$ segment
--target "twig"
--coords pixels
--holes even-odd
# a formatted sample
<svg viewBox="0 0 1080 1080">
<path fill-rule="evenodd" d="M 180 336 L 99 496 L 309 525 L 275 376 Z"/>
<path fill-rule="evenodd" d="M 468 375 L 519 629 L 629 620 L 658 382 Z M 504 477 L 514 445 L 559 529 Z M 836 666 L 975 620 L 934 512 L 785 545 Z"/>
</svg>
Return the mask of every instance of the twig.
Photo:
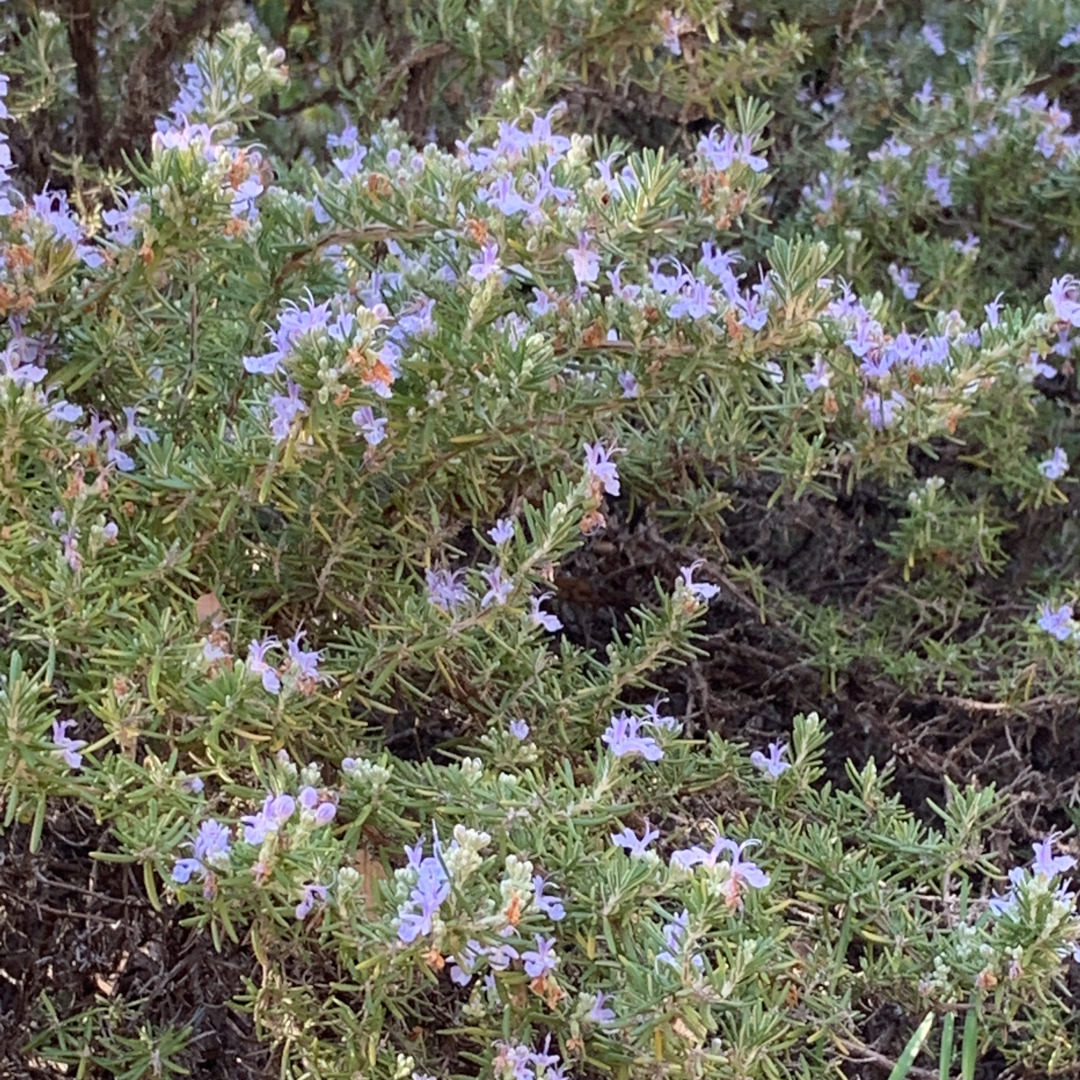
<svg viewBox="0 0 1080 1080">
<path fill-rule="evenodd" d="M 845 1060 L 852 1063 L 870 1062 L 890 1070 L 896 1067 L 897 1062 L 890 1058 L 860 1043 L 856 1045 L 862 1056 L 858 1057 L 847 1056 Z M 911 1065 L 904 1076 L 920 1080 L 940 1080 L 938 1071 Z"/>
</svg>

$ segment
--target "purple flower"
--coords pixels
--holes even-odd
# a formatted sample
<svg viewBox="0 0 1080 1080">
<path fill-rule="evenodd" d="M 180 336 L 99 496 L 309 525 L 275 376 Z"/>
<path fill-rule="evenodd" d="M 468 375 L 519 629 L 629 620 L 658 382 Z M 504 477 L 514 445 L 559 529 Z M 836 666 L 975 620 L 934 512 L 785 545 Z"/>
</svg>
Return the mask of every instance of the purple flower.
<svg viewBox="0 0 1080 1080">
<path fill-rule="evenodd" d="M 268 404 L 272 414 L 270 429 L 276 441 L 280 443 L 287 439 L 294 420 L 299 416 L 307 412 L 307 407 L 300 397 L 298 385 L 291 380 L 287 380 L 287 395 L 274 394 L 269 397 Z"/>
<path fill-rule="evenodd" d="M 922 346 L 921 339 L 917 337 L 913 338 L 906 330 L 901 330 L 892 341 L 887 342 L 884 350 L 890 357 L 890 363 L 902 363 L 913 362 L 915 356 L 921 352 Z"/>
<path fill-rule="evenodd" d="M 122 472 L 132 472 L 135 468 L 135 462 L 133 458 L 118 446 L 116 434 L 110 429 L 105 431 L 106 455 L 107 460 L 114 465 Z"/>
<path fill-rule="evenodd" d="M 1072 605 L 1064 604 L 1053 610 L 1047 602 L 1041 606 L 1038 626 L 1061 642 L 1069 638 L 1074 629 L 1074 614 Z"/>
<path fill-rule="evenodd" d="M 137 410 L 133 407 L 124 407 L 123 410 L 127 423 L 125 435 L 128 439 L 137 439 L 145 444 L 149 444 L 158 441 L 158 435 L 151 429 L 136 422 Z"/>
<path fill-rule="evenodd" d="M 717 307 L 711 287 L 705 282 L 692 277 L 683 284 L 677 297 L 671 305 L 668 311 L 669 318 L 678 319 L 688 316 L 696 321 L 716 313 Z"/>
<path fill-rule="evenodd" d="M 410 944 L 419 936 L 429 934 L 432 929 L 432 921 L 442 903 L 449 895 L 451 886 L 441 861 L 436 854 L 423 859 L 419 866 L 417 881 L 408 900 L 399 911 L 399 924 L 398 937 L 404 944 Z"/>
<path fill-rule="evenodd" d="M 675 16 L 669 9 L 664 9 L 656 16 L 662 32 L 662 44 L 671 54 L 678 57 L 682 55 L 681 40 L 681 35 L 690 32 L 695 28 L 692 20 L 685 16 Z"/>
<path fill-rule="evenodd" d="M 110 422 L 101 418 L 95 413 L 91 412 L 86 430 L 72 430 L 69 434 L 69 438 L 79 447 L 97 447 L 105 436 L 111 432 L 111 426 Z"/>
<path fill-rule="evenodd" d="M 604 1025 L 614 1022 L 616 1015 L 612 1009 L 604 1007 L 604 1002 L 608 997 L 602 992 L 598 992 L 589 1011 L 586 1015 L 589 1020 L 600 1025 Z"/>
<path fill-rule="evenodd" d="M 712 240 L 703 240 L 701 246 L 701 265 L 719 281 L 729 302 L 739 295 L 739 284 L 743 275 L 735 276 L 733 266 L 742 260 L 742 255 L 736 251 L 727 252 L 719 251 Z"/>
<path fill-rule="evenodd" d="M 204 881 L 210 873 L 210 867 L 227 868 L 231 851 L 230 832 L 228 827 L 211 819 L 201 823 L 193 843 L 193 857 L 177 859 L 171 873 L 172 880 L 179 884 L 187 884 L 193 875 Z"/>
<path fill-rule="evenodd" d="M 533 289 L 535 299 L 527 306 L 527 310 L 534 319 L 538 319 L 549 313 L 554 307 L 551 295 L 546 291 L 534 286 Z"/>
<path fill-rule="evenodd" d="M 212 664 L 228 658 L 231 654 L 224 648 L 207 638 L 203 643 L 203 657 L 207 663 Z"/>
<path fill-rule="evenodd" d="M 917 367 L 936 366 L 944 364 L 947 360 L 949 355 L 949 338 L 945 335 L 935 335 L 922 340 L 921 349 L 917 350 L 912 354 L 911 363 Z"/>
<path fill-rule="evenodd" d="M 513 959 L 519 959 L 519 952 L 511 945 L 504 943 L 492 948 L 488 955 L 489 966 L 496 971 L 505 971 Z"/>
<path fill-rule="evenodd" d="M 895 351 L 885 348 L 876 348 L 870 350 L 863 359 L 860 365 L 860 369 L 867 378 L 885 378 L 891 369 L 895 358 Z"/>
<path fill-rule="evenodd" d="M 447 957 L 450 965 L 449 974 L 452 982 L 460 986 L 466 986 L 471 981 L 478 960 L 485 955 L 487 951 L 481 943 L 474 939 L 469 939 L 464 947 L 459 950 L 456 955 Z"/>
<path fill-rule="evenodd" d="M 641 721 L 626 712 L 622 712 L 612 717 L 601 738 L 615 756 L 620 758 L 628 755 L 639 754 L 649 761 L 657 761 L 663 757 L 663 749 L 653 737 L 639 735 Z"/>
<path fill-rule="evenodd" d="M 734 907 L 740 904 L 742 887 L 760 888 L 769 884 L 769 876 L 751 861 L 742 859 L 742 853 L 747 847 L 759 844 L 757 839 L 749 839 L 741 843 L 718 836 L 709 852 L 699 846 L 672 852 L 670 864 L 688 870 L 697 865 L 702 865 L 708 868 L 716 867 L 722 853 L 728 852 L 728 874 L 723 887 L 729 905 Z"/>
<path fill-rule="evenodd" d="M 492 541 L 498 546 L 510 541 L 514 536 L 514 523 L 509 519 L 502 518 L 497 520 L 496 525 L 487 532 Z"/>
<path fill-rule="evenodd" d="M 185 884 L 189 882 L 193 874 L 201 879 L 206 876 L 207 870 L 199 860 L 194 858 L 181 858 L 176 860 L 171 874 L 172 880 L 178 884 Z"/>
<path fill-rule="evenodd" d="M 327 896 L 327 887 L 320 884 L 306 884 L 303 890 L 302 898 L 295 910 L 295 916 L 297 920 L 303 920 L 309 914 L 316 902 L 325 903 Z"/>
<path fill-rule="evenodd" d="M 1050 458 L 1039 463 L 1038 470 L 1043 476 L 1051 480 L 1058 480 L 1066 474 L 1069 468 L 1069 461 L 1063 447 L 1057 446 Z"/>
<path fill-rule="evenodd" d="M 934 97 L 934 87 L 932 79 L 927 77 L 919 90 L 913 95 L 913 99 L 919 104 L 925 106 L 932 104 Z"/>
<path fill-rule="evenodd" d="M 78 550 L 79 528 L 73 525 L 67 532 L 61 534 L 59 539 L 61 543 L 64 557 L 73 573 L 81 570 L 83 563 L 82 557 Z"/>
<path fill-rule="evenodd" d="M 268 794 L 260 811 L 256 814 L 241 817 L 241 823 L 244 827 L 244 841 L 252 845 L 261 845 L 268 836 L 276 834 L 281 826 L 285 824 L 295 811 L 296 803 L 292 796 L 285 794 L 276 796 Z"/>
<path fill-rule="evenodd" d="M 354 411 L 352 415 L 352 421 L 364 437 L 369 446 L 376 446 L 386 438 L 386 427 L 389 421 L 385 418 L 375 418 L 372 407 L 365 405 Z"/>
<path fill-rule="evenodd" d="M 222 864 L 227 866 L 231 850 L 230 831 L 228 827 L 214 820 L 201 821 L 193 846 L 193 853 L 195 858 L 208 865 Z"/>
<path fill-rule="evenodd" d="M 611 286 L 613 295 L 627 303 L 634 303 L 641 292 L 641 287 L 633 284 L 624 284 L 621 280 L 621 269 L 625 263 L 621 263 L 607 273 Z"/>
<path fill-rule="evenodd" d="M 76 721 L 69 719 L 58 721 L 54 721 L 52 725 L 52 738 L 55 748 L 54 753 L 62 757 L 66 764 L 72 769 L 80 769 L 82 762 L 82 755 L 78 752 L 87 745 L 86 741 L 70 738 L 66 733 L 69 728 L 75 725 Z"/>
<path fill-rule="evenodd" d="M 754 751 L 750 756 L 751 763 L 768 773 L 770 777 L 777 778 L 790 768 L 790 764 L 783 760 L 788 748 L 786 744 L 778 742 L 771 742 L 768 747 L 769 753 L 767 758 L 761 751 Z"/>
<path fill-rule="evenodd" d="M 485 281 L 488 277 L 499 272 L 501 268 L 498 245 L 493 240 L 488 240 L 482 247 L 480 258 L 469 266 L 468 271 L 469 276 L 479 282 Z"/>
<path fill-rule="evenodd" d="M 542 203 L 549 198 L 554 198 L 560 205 L 574 200 L 574 190 L 568 187 L 560 186 L 551 179 L 551 165 L 543 165 L 538 169 L 537 188 L 531 208 L 532 212 L 530 216 L 533 223 L 541 223 L 545 215 L 542 210 Z"/>
<path fill-rule="evenodd" d="M 530 618 L 533 624 L 541 627 L 549 632 L 555 632 L 562 629 L 563 625 L 557 616 L 541 610 L 541 604 L 555 594 L 546 592 L 538 596 L 530 597 L 531 612 L 530 610 Z"/>
<path fill-rule="evenodd" d="M 654 290 L 663 295 L 674 294 L 680 289 L 689 275 L 685 268 L 673 257 L 668 256 L 661 259 L 651 259 L 650 282 Z M 677 272 L 673 275 L 662 272 L 664 267 L 672 264 Z"/>
<path fill-rule="evenodd" d="M 743 883 L 754 888 L 761 888 L 767 886 L 770 881 L 769 875 L 763 871 L 752 861 L 742 859 L 742 853 L 746 847 L 759 844 L 757 839 L 749 839 L 739 844 L 733 846 L 730 867 L 731 880 L 737 888 Z"/>
<path fill-rule="evenodd" d="M 737 162 L 747 165 L 753 172 L 760 172 L 768 167 L 767 159 L 762 156 L 753 154 L 753 137 L 747 134 L 735 135 L 726 131 L 718 135 L 721 129 L 717 127 L 699 141 L 697 148 L 699 154 L 717 171 L 724 172 Z"/>
<path fill-rule="evenodd" d="M 878 162 L 886 161 L 890 159 L 905 158 L 911 155 L 911 147 L 892 135 L 878 150 L 869 152 L 867 156 L 869 161 Z"/>
<path fill-rule="evenodd" d="M 367 148 L 363 145 L 355 145 L 350 147 L 351 152 L 343 158 L 334 158 L 334 164 L 341 173 L 344 179 L 352 179 L 360 172 L 367 154 Z"/>
<path fill-rule="evenodd" d="M 429 569 L 425 573 L 430 603 L 444 611 L 451 612 L 458 606 L 471 600 L 472 596 L 467 587 L 459 580 L 463 573 L 461 570 L 451 571 L 444 569 L 433 570 Z"/>
<path fill-rule="evenodd" d="M 939 57 L 944 56 L 946 52 L 946 47 L 942 36 L 940 27 L 930 24 L 925 24 L 921 30 L 921 36 L 934 54 Z"/>
<path fill-rule="evenodd" d="M 941 175 L 938 164 L 933 162 L 928 165 L 925 176 L 925 185 L 931 194 L 944 209 L 952 206 L 952 200 L 950 188 L 951 179 L 948 175 Z M 913 299 L 909 295 L 907 299 Z"/>
<path fill-rule="evenodd" d="M 688 936 L 688 928 L 689 916 L 688 911 L 684 908 L 680 915 L 676 916 L 663 928 L 663 934 L 666 950 L 657 954 L 657 961 L 668 964 L 678 969 L 683 967 L 675 955 L 681 952 Z M 704 958 L 699 954 L 694 954 L 689 958 L 694 967 L 700 970 L 704 967 Z"/>
<path fill-rule="evenodd" d="M 120 196 L 124 201 L 124 207 L 104 211 L 101 218 L 108 229 L 108 240 L 120 246 L 130 246 L 136 238 L 138 229 L 142 227 L 142 221 L 149 216 L 148 207 L 142 200 L 138 192 L 130 194 L 120 192 Z"/>
<path fill-rule="evenodd" d="M 502 214 L 508 217 L 514 214 L 530 209 L 530 203 L 521 196 L 516 189 L 514 177 L 508 173 L 497 178 L 485 189 L 481 189 L 478 193 L 478 198 L 499 210 Z"/>
<path fill-rule="evenodd" d="M 1048 295 L 1052 312 L 1057 321 L 1069 323 L 1074 326 L 1080 326 L 1080 305 L 1077 301 L 1078 288 L 1076 279 L 1071 275 L 1067 275 L 1052 280 Z"/>
<path fill-rule="evenodd" d="M 47 227 L 56 238 L 71 245 L 76 256 L 90 268 L 95 268 L 102 265 L 104 258 L 93 246 L 86 244 L 83 230 L 69 206 L 66 192 L 45 190 L 32 197 L 30 207 L 34 217 Z"/>
<path fill-rule="evenodd" d="M 263 687 L 268 693 L 277 694 L 281 688 L 281 683 L 277 671 L 266 662 L 265 655 L 272 648 L 278 647 L 280 641 L 274 636 L 261 640 L 253 640 L 249 645 L 246 667 L 254 673 L 260 674 Z"/>
<path fill-rule="evenodd" d="M 749 295 L 736 297 L 734 305 L 739 310 L 739 321 L 746 328 L 755 331 L 762 329 L 768 320 L 768 308 L 759 286 L 754 286 L 755 291 Z"/>
<path fill-rule="evenodd" d="M 533 903 L 536 908 L 554 921 L 561 921 L 565 916 L 565 910 L 562 900 L 557 897 L 544 895 L 545 882 L 541 876 L 537 875 L 533 877 L 534 894 Z"/>
<path fill-rule="evenodd" d="M 557 940 L 553 937 L 545 939 L 540 935 L 536 935 L 537 948 L 533 950 L 528 950 L 521 954 L 526 974 L 533 979 L 543 978 L 553 973 L 559 962 L 559 958 L 554 951 Z"/>
<path fill-rule="evenodd" d="M 298 630 L 292 639 L 286 643 L 289 655 L 297 674 L 297 684 L 303 690 L 313 690 L 316 683 L 330 681 L 328 677 L 320 674 L 318 665 L 323 651 L 309 651 L 300 649 L 300 641 L 305 635 L 304 630 Z"/>
<path fill-rule="evenodd" d="M 309 295 L 306 302 L 308 307 L 304 310 L 291 301 L 286 301 L 286 305 L 278 314 L 278 327 L 268 332 L 267 336 L 274 348 L 272 352 L 261 356 L 251 356 L 243 358 L 243 366 L 248 373 L 273 374 L 280 370 L 282 365 L 292 354 L 306 337 L 315 337 L 326 332 L 330 321 L 330 302 L 316 305 Z"/>
<path fill-rule="evenodd" d="M 853 334 L 847 338 L 844 342 L 856 357 L 861 359 L 865 357 L 872 351 L 880 348 L 883 340 L 883 335 L 881 325 L 866 314 L 864 309 L 856 313 L 856 322 Z"/>
<path fill-rule="evenodd" d="M 896 263 L 890 263 L 888 269 L 889 275 L 894 284 L 908 301 L 915 299 L 920 289 L 920 283 L 914 280 L 909 269 L 898 267 Z"/>
<path fill-rule="evenodd" d="M 836 153 L 846 153 L 849 151 L 851 144 L 847 138 L 835 132 L 825 140 L 826 147 Z"/>
<path fill-rule="evenodd" d="M 423 852 L 423 844 L 422 840 L 418 840 L 413 846 L 405 845 L 404 849 L 407 859 L 407 866 L 418 871 L 424 859 Z"/>
<path fill-rule="evenodd" d="M 1003 294 L 999 292 L 990 303 L 984 305 L 984 309 L 988 323 L 991 328 L 995 328 L 998 326 L 1001 307 L 1000 300 Z"/>
<path fill-rule="evenodd" d="M 645 714 L 642 718 L 642 722 L 656 729 L 677 732 L 681 730 L 682 724 L 672 715 L 660 715 L 658 703 L 654 702 L 645 706 Z"/>
<path fill-rule="evenodd" d="M 315 822 L 315 826 L 322 826 L 330 823 L 336 815 L 336 806 L 332 799 L 321 802 L 318 790 L 309 784 L 300 791 L 298 799 L 304 817 Z"/>
<path fill-rule="evenodd" d="M 516 719 L 511 721 L 508 727 L 509 732 L 512 736 L 520 741 L 524 741 L 528 737 L 530 730 L 529 726 L 525 720 L 521 719 Z"/>
<path fill-rule="evenodd" d="M 629 827 L 625 827 L 621 832 L 611 835 L 612 843 L 624 849 L 628 855 L 633 857 L 645 855 L 651 842 L 659 837 L 659 830 L 651 829 L 646 818 L 643 834 L 640 838 Z"/>
<path fill-rule="evenodd" d="M 614 447 L 609 451 L 600 442 L 594 444 L 584 444 L 586 459 L 586 474 L 589 480 L 591 489 L 602 489 L 609 495 L 616 496 L 620 495 L 620 482 L 617 467 L 611 456 L 620 448 Z M 594 492 L 599 495 L 599 490 Z"/>
<path fill-rule="evenodd" d="M 596 281 L 599 275 L 599 255 L 588 245 L 591 238 L 587 232 L 579 234 L 577 246 L 567 249 L 566 258 L 571 263 L 576 280 L 579 285 Z"/>
<path fill-rule="evenodd" d="M 1046 363 L 1040 355 L 1038 351 L 1033 351 L 1029 353 L 1028 362 L 1032 372 L 1033 376 L 1039 376 L 1045 378 L 1053 378 L 1057 373 L 1056 369 L 1051 365 Z"/>
<path fill-rule="evenodd" d="M 894 391 L 887 397 L 879 393 L 872 393 L 865 396 L 862 405 L 867 414 L 871 426 L 878 430 L 882 430 L 892 426 L 906 401 L 902 395 Z"/>
<path fill-rule="evenodd" d="M 492 604 L 499 606 L 505 605 L 514 587 L 514 579 L 504 579 L 500 566 L 494 566 L 489 570 L 481 571 L 481 575 L 490 587 L 481 599 L 481 607 L 485 609 Z"/>
<path fill-rule="evenodd" d="M 83 416 L 83 410 L 81 407 L 65 401 L 59 401 L 52 406 L 48 414 L 49 418 L 55 421 L 62 421 L 68 423 L 75 423 Z"/>
<path fill-rule="evenodd" d="M 682 581 L 677 584 L 689 591 L 699 602 L 706 603 L 720 593 L 719 586 L 704 582 L 700 583 L 693 581 L 693 575 L 697 568 L 704 565 L 704 560 L 700 559 L 695 561 L 689 566 L 680 567 Z"/>
<path fill-rule="evenodd" d="M 327 135 L 325 140 L 325 144 L 328 149 L 341 148 L 350 149 L 358 145 L 359 132 L 357 126 L 349 123 L 340 134 L 332 132 Z"/>
<path fill-rule="evenodd" d="M 811 371 L 802 376 L 807 389 L 812 393 L 821 388 L 828 388 L 830 383 L 830 372 L 824 359 L 820 354 L 815 357 Z"/>
<path fill-rule="evenodd" d="M 1011 886 L 1004 895 L 995 893 L 988 902 L 988 908 L 997 918 L 1010 913 L 1015 908 L 1017 899 L 1015 890 L 1022 884 L 1025 878 L 1025 871 L 1020 867 L 1015 867 L 1010 869 L 1007 876 Z"/>
<path fill-rule="evenodd" d="M 1080 42 L 1080 25 L 1069 31 L 1059 39 L 1058 44 L 1061 48 L 1066 48 L 1076 43 Z"/>
<path fill-rule="evenodd" d="M 1067 855 L 1052 856 L 1052 846 L 1058 838 L 1058 834 L 1052 833 L 1044 842 L 1033 844 L 1034 860 L 1032 868 L 1034 873 L 1039 874 L 1049 879 L 1060 873 L 1064 873 L 1073 868 L 1077 861 L 1074 857 Z"/>
<path fill-rule="evenodd" d="M 639 395 L 639 387 L 636 379 L 632 372 L 628 371 L 623 371 L 617 376 L 618 382 L 622 390 L 622 397 L 625 399 L 636 399 Z"/>
</svg>

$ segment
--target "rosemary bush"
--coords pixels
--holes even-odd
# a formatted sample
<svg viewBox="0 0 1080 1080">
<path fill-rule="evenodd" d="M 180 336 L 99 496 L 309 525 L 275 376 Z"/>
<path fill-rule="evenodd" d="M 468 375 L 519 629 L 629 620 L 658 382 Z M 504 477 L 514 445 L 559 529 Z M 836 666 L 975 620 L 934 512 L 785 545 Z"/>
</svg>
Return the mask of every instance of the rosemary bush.
<svg viewBox="0 0 1080 1080">
<path fill-rule="evenodd" d="M 689 695 L 667 698 L 679 667 L 707 655 L 711 611 L 732 595 L 797 640 L 816 693 L 868 659 L 897 684 L 1019 709 L 1036 695 L 1076 700 L 1076 550 L 1070 463 L 1078 454 L 1071 336 L 1080 324 L 1080 284 L 1068 273 L 1079 231 L 1077 139 L 1064 106 L 1031 86 L 1038 71 L 1080 48 L 1065 4 L 916 17 L 906 7 L 866 30 L 847 6 L 827 79 L 816 67 L 834 32 L 777 21 L 758 45 L 741 39 L 750 13 L 632 4 L 633 13 L 569 4 L 474 7 L 451 34 L 465 106 L 482 108 L 455 143 L 424 140 L 376 107 L 393 69 L 370 38 L 367 74 L 302 113 L 309 128 L 273 132 L 260 103 L 292 95 L 269 7 L 196 49 L 172 109 L 122 175 L 73 162 L 68 186 L 25 191 L 7 143 L 0 143 L 1 575 L 0 779 L 4 827 L 26 826 L 33 847 L 69 805 L 88 806 L 113 839 L 99 859 L 132 864 L 153 904 L 214 938 L 250 949 L 259 970 L 239 999 L 289 1078 L 826 1077 L 865 1067 L 905 1075 L 920 1051 L 938 1056 L 942 1076 L 972 1076 L 980 1056 L 1047 1073 L 1076 1068 L 1080 1051 L 1066 978 L 1080 941 L 1067 840 L 1049 830 L 1010 850 L 997 830 L 1011 803 L 991 785 L 946 781 L 942 805 L 905 806 L 874 759 L 826 776 L 829 724 L 813 710 L 790 716 L 791 737 L 768 746 L 719 735 Z M 751 490 L 788 509 L 871 489 L 891 513 L 876 547 L 885 587 L 836 604 L 778 582 L 728 545 Z M 27 1052 L 82 1076 L 178 1075 L 198 1059 L 190 1033 L 45 1000 Z M 615 29 L 637 35 L 611 54 L 670 124 L 687 109 L 676 151 L 577 126 L 560 96 L 582 90 L 568 72 Z M 652 592 L 601 640 L 571 624 L 566 567 L 635 530 L 650 537 Z M 41 93 L 58 39 L 47 10 L 20 37 L 0 121 L 12 137 L 60 100 Z M 899 1009 L 907 1047 L 890 1057 L 864 1042 L 861 1024 L 883 1002 Z M 316 152 L 298 151 L 342 100 L 353 102 Z M 742 57 L 729 93 L 702 89 Z M 1000 609 L 1000 585 L 1015 580 L 1024 603 Z M 899 24 L 902 41 L 889 67 L 880 50 Z M 1027 553 L 1009 538 L 1035 529 L 1041 549 Z M 438 19 L 425 8 L 418 48 Z"/>
</svg>

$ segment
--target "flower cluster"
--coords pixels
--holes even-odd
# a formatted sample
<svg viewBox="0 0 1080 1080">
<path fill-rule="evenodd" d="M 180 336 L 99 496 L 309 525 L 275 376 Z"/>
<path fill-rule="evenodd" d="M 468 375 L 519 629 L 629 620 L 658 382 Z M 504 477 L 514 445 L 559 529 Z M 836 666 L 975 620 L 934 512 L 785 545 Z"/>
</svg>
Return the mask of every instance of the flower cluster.
<svg viewBox="0 0 1080 1080">
<path fill-rule="evenodd" d="M 281 648 L 282 643 L 274 636 L 252 641 L 249 645 L 245 668 L 253 674 L 259 675 L 264 688 L 268 693 L 276 695 L 290 687 L 306 695 L 312 695 L 320 683 L 332 682 L 331 677 L 321 672 L 319 665 L 323 650 L 305 650 L 300 644 L 305 635 L 304 630 L 298 630 L 296 634 L 284 644 L 287 657 L 276 667 L 266 660 L 268 652 Z"/>
</svg>

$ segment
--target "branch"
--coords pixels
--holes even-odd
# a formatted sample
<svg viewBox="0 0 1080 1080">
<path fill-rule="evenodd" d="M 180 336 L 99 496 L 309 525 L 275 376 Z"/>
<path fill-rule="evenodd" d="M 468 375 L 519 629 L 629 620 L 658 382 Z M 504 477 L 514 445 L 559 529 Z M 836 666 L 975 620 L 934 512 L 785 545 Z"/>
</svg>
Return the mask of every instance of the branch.
<svg viewBox="0 0 1080 1080">
<path fill-rule="evenodd" d="M 99 93 L 97 38 L 98 23 L 93 0 L 70 0 L 68 11 L 67 37 L 75 70 L 80 122 L 77 139 L 78 153 L 92 160 L 98 160 L 102 149 L 104 131 L 101 104 Z"/>
</svg>

